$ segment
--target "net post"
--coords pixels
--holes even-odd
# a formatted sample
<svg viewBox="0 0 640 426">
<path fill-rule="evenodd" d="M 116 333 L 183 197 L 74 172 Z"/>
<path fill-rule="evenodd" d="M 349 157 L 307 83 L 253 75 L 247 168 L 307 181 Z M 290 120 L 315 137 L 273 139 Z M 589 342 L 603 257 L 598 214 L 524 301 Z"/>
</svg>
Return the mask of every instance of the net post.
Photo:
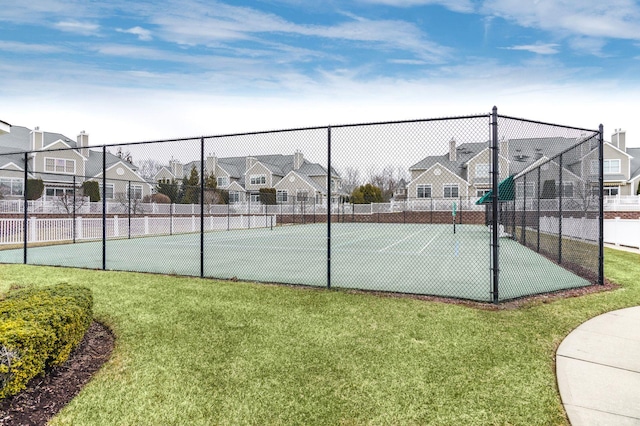
<svg viewBox="0 0 640 426">
<path fill-rule="evenodd" d="M 497 108 L 495 105 L 492 110 L 491 119 L 491 139 L 492 165 L 492 212 L 492 254 L 492 289 L 493 303 L 498 303 L 499 299 L 499 242 L 498 238 L 499 214 L 499 158 L 498 135 Z"/>
</svg>

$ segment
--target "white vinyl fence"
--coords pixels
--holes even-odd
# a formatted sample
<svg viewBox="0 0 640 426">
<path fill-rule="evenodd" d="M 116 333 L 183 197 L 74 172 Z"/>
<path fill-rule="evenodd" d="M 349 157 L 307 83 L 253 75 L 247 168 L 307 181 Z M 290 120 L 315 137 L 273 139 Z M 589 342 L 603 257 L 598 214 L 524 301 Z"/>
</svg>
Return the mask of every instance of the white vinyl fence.
<svg viewBox="0 0 640 426">
<path fill-rule="evenodd" d="M 640 248 L 640 219 L 623 219 L 617 218 L 604 221 L 604 242 L 618 245 L 636 248 Z"/>
<path fill-rule="evenodd" d="M 185 233 L 200 232 L 200 217 L 195 215 L 188 217 L 131 217 L 133 218 L 115 216 L 106 218 L 106 232 L 107 238 L 123 238 L 141 236 L 164 235 Z M 75 220 L 75 227 L 73 218 L 45 218 L 29 217 L 27 227 L 27 241 L 31 243 L 43 242 L 70 241 L 74 239 L 74 232 L 76 240 L 98 240 L 102 238 L 102 218 L 85 218 L 78 216 Z M 204 216 L 204 231 L 235 229 L 262 228 L 276 226 L 276 215 L 249 216 L 242 215 L 238 216 Z M 23 225 L 25 220 L 14 218 L 0 219 L 0 245 L 24 243 Z"/>
</svg>

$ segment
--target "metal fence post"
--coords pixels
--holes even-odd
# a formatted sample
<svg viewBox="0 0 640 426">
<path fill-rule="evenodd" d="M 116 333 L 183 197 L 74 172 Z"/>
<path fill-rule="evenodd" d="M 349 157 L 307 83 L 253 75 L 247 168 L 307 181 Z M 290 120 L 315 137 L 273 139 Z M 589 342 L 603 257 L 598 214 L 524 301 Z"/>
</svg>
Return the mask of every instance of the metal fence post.
<svg viewBox="0 0 640 426">
<path fill-rule="evenodd" d="M 76 177 L 74 174 L 73 179 L 73 201 L 72 222 L 72 239 L 73 243 L 76 243 Z"/>
<path fill-rule="evenodd" d="M 604 218 L 604 204 L 603 199 L 604 195 L 603 180 L 603 155 L 604 157 L 603 148 L 603 126 L 601 123 L 599 126 L 598 144 L 599 160 L 599 175 L 598 179 L 599 185 L 599 250 L 598 281 L 600 285 L 604 285 L 604 235 L 603 237 L 604 228 L 603 224 Z"/>
<path fill-rule="evenodd" d="M 106 268 L 106 240 L 107 236 L 106 227 L 106 146 L 103 146 L 102 153 L 102 167 L 103 181 L 102 204 L 102 265 L 102 269 L 105 270 Z"/>
<path fill-rule="evenodd" d="M 24 164 L 25 162 L 23 180 L 24 202 L 23 211 L 24 215 L 23 230 L 23 241 L 23 263 L 27 265 L 28 237 L 28 195 L 27 191 L 28 173 L 28 165 L 29 153 L 25 151 L 24 158 Z"/>
<path fill-rule="evenodd" d="M 330 289 L 331 287 L 331 190 L 332 186 L 331 165 L 331 128 L 330 125 L 327 129 L 328 133 L 327 146 L 327 288 Z"/>
<path fill-rule="evenodd" d="M 131 181 L 128 181 L 128 239 L 132 238 L 131 237 Z"/>
<path fill-rule="evenodd" d="M 526 214 L 527 192 L 527 173 L 523 177 L 523 207 L 521 211 L 522 220 L 522 224 L 521 237 L 522 244 L 526 246 Z"/>
<path fill-rule="evenodd" d="M 204 191 L 205 179 L 204 138 L 202 137 L 200 141 L 201 142 L 200 175 L 200 277 L 203 278 L 204 276 Z"/>
<path fill-rule="evenodd" d="M 563 208 L 562 204 L 563 200 L 563 163 L 563 157 L 562 153 L 559 157 L 559 178 L 558 201 L 558 264 L 562 264 L 562 220 Z"/>
<path fill-rule="evenodd" d="M 542 193 L 542 188 L 540 187 L 541 181 L 541 169 L 539 166 L 537 169 L 537 226 L 537 251 L 539 254 L 540 250 L 540 200 Z"/>
<path fill-rule="evenodd" d="M 491 269 L 492 277 L 493 302 L 498 304 L 499 298 L 499 228 L 498 230 L 499 222 L 499 158 L 498 135 L 497 108 L 495 105 L 492 110 L 491 121 L 491 138 L 492 164 L 492 189 L 493 193 L 492 200 L 492 240 L 491 244 L 492 248 L 492 265 Z"/>
</svg>

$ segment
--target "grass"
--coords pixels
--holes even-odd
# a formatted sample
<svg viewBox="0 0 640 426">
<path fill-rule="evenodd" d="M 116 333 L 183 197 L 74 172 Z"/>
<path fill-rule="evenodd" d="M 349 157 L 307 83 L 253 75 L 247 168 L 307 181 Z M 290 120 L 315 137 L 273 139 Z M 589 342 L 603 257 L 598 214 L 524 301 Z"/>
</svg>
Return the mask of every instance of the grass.
<svg viewBox="0 0 640 426">
<path fill-rule="evenodd" d="M 593 316 L 624 307 L 640 305 L 640 255 L 606 249 L 606 272 L 609 279 L 622 285 L 618 290 L 543 303 L 536 300 L 519 309 L 490 310 L 403 298 L 387 298 L 367 294 L 142 274 L 17 265 L 0 265 L 0 292 L 15 284 L 39 286 L 62 282 L 85 284 L 94 290 L 95 317 L 109 325 L 118 337 L 113 357 L 90 383 L 53 421 L 52 425 L 319 424 L 568 425 L 556 386 L 553 357 L 558 344 L 572 329 Z"/>
</svg>

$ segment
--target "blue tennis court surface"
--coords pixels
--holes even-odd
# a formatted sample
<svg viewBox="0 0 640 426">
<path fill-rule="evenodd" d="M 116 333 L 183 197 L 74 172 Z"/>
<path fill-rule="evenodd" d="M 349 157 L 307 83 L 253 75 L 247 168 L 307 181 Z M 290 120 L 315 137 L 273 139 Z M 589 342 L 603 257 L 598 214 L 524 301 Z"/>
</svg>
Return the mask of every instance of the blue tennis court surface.
<svg viewBox="0 0 640 426">
<path fill-rule="evenodd" d="M 333 223 L 331 229 L 330 275 L 332 287 L 420 294 L 486 301 L 492 300 L 490 270 L 490 234 L 484 225 L 457 225 L 455 235 L 452 225 L 432 224 L 405 224 Z M 208 277 L 294 284 L 326 287 L 329 269 L 327 223 L 204 233 L 204 275 Z M 183 234 L 128 239 L 108 240 L 106 244 L 106 269 L 200 276 L 200 234 Z M 526 295 L 589 285 L 588 281 L 566 270 L 533 251 L 507 238 L 500 238 L 500 269 L 502 278 L 500 284 L 500 299 L 509 299 Z M 29 248 L 27 263 L 101 269 L 102 265 L 102 243 L 98 241 Z M 23 263 L 23 251 L 19 250 L 0 250 L 0 263 Z"/>
</svg>

